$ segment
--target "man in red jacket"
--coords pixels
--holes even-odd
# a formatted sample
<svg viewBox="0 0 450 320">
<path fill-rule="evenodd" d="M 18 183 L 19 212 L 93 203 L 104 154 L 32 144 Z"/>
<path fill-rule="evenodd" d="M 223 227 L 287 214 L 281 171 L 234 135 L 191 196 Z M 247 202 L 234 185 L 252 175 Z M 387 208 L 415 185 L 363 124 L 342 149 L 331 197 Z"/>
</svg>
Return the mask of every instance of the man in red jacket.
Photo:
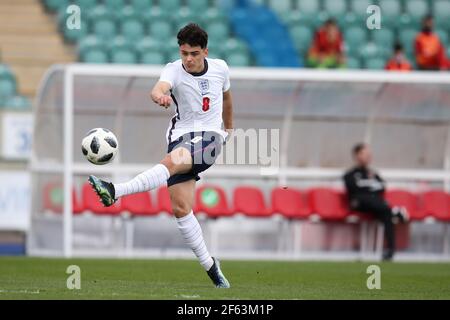
<svg viewBox="0 0 450 320">
<path fill-rule="evenodd" d="M 446 56 L 445 49 L 440 40 L 437 34 L 433 32 L 433 17 L 430 15 L 426 15 L 422 21 L 422 29 L 415 39 L 415 52 L 417 65 L 420 70 L 446 70 L 450 69 L 450 62 Z"/>
<path fill-rule="evenodd" d="M 337 68 L 344 67 L 345 60 L 343 52 L 343 37 L 334 19 L 328 19 L 324 24 L 324 25 L 317 30 L 311 47 L 308 53 L 308 66 L 316 68 Z"/>
</svg>

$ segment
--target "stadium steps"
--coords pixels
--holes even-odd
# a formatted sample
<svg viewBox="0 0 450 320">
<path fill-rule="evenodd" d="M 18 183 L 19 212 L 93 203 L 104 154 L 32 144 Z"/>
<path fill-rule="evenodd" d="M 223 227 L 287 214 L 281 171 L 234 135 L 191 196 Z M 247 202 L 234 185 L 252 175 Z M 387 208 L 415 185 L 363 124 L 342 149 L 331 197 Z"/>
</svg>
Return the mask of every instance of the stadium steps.
<svg viewBox="0 0 450 320">
<path fill-rule="evenodd" d="M 73 49 L 65 45 L 58 33 L 56 25 L 51 16 L 46 13 L 40 1 L 36 0 L 2 0 L 0 3 L 0 50 L 2 62 L 9 65 L 17 78 L 19 93 L 30 98 L 34 97 L 39 82 L 44 73 L 52 64 L 59 63 L 66 63 L 76 61 Z"/>
</svg>

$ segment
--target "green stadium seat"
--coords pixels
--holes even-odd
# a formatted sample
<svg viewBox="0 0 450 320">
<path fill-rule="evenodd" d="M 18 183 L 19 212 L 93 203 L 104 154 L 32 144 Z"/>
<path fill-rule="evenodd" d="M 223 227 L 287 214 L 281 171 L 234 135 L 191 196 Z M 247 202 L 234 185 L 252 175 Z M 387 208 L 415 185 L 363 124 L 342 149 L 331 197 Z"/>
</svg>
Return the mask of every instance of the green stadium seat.
<svg viewBox="0 0 450 320">
<path fill-rule="evenodd" d="M 411 53 L 413 52 L 414 42 L 417 35 L 418 31 L 417 31 L 413 29 L 403 29 L 405 30 L 400 30 L 399 35 L 399 40 L 402 44 L 406 53 Z"/>
<path fill-rule="evenodd" d="M 316 27 L 316 20 L 313 16 L 300 12 L 300 10 L 293 10 L 280 14 L 280 16 L 281 20 L 287 25 L 291 27 L 300 25 L 310 27 Z"/>
<path fill-rule="evenodd" d="M 179 10 L 173 15 L 173 21 L 178 24 L 176 25 L 183 26 L 192 22 L 199 24 L 201 24 L 201 15 L 198 14 L 198 11 L 195 11 L 187 7 L 184 7 Z"/>
<path fill-rule="evenodd" d="M 15 95 L 17 91 L 17 88 L 15 80 L 10 78 L 0 78 L 0 99 L 4 101 L 11 97 Z"/>
<path fill-rule="evenodd" d="M 369 33 L 372 35 L 372 39 L 375 44 L 386 48 L 391 48 L 393 45 L 395 41 L 395 37 L 393 31 L 387 28 L 381 28 L 383 29 L 373 30 Z"/>
<path fill-rule="evenodd" d="M 99 19 L 106 18 L 112 18 L 116 16 L 116 12 L 103 5 L 98 5 L 87 11 L 85 14 L 91 24 L 97 20 Z"/>
<path fill-rule="evenodd" d="M 147 64 L 153 64 L 160 65 L 165 63 L 165 57 L 163 53 L 159 51 L 148 51 L 143 53 L 142 53 L 140 57 L 140 63 Z"/>
<path fill-rule="evenodd" d="M 139 20 L 137 20 L 133 18 L 130 18 L 122 20 L 120 28 L 122 36 L 126 38 L 127 40 L 132 41 L 136 41 L 140 39 L 144 36 L 145 32 L 145 29 L 143 23 Z"/>
<path fill-rule="evenodd" d="M 141 17 L 142 21 L 143 21 L 149 24 L 159 21 L 163 21 L 166 22 L 170 20 L 171 18 L 172 13 L 168 11 L 164 10 L 163 11 L 160 7 L 156 7 L 154 6 L 149 10 L 140 11 L 139 13 Z"/>
<path fill-rule="evenodd" d="M 135 43 L 137 42 L 133 40 L 131 40 L 123 36 L 116 36 L 111 40 L 106 42 L 106 46 L 110 51 L 119 50 L 129 50 L 134 51 L 136 46 Z"/>
<path fill-rule="evenodd" d="M 124 48 L 118 49 L 113 48 L 110 52 L 111 57 L 111 61 L 112 63 L 121 64 L 136 64 L 138 61 L 136 53 L 132 50 Z"/>
<path fill-rule="evenodd" d="M 92 21 L 92 26 L 93 34 L 105 40 L 112 39 L 118 33 L 116 24 L 114 20 L 109 18 L 103 17 Z"/>
<path fill-rule="evenodd" d="M 209 7 L 208 0 L 187 0 L 187 6 L 192 10 L 196 12 L 203 12 Z"/>
<path fill-rule="evenodd" d="M 77 42 L 88 34 L 88 24 L 84 21 L 82 19 L 81 24 L 81 28 L 79 29 L 75 29 L 63 28 L 63 33 L 65 41 L 70 42 Z"/>
<path fill-rule="evenodd" d="M 160 0 L 159 2 L 159 6 L 163 11 L 170 12 L 170 13 L 175 12 L 180 9 L 181 5 L 181 1 L 179 0 Z"/>
<path fill-rule="evenodd" d="M 126 2 L 123 0 L 103 0 L 104 5 L 108 8 L 112 10 L 118 10 L 122 8 L 126 5 Z"/>
<path fill-rule="evenodd" d="M 372 58 L 365 61 L 365 67 L 368 69 L 379 70 L 383 70 L 385 66 L 386 62 L 384 59 L 378 58 Z"/>
<path fill-rule="evenodd" d="M 108 63 L 109 59 L 108 54 L 106 50 L 98 49 L 91 49 L 84 51 L 81 56 L 81 61 L 87 63 Z"/>
<path fill-rule="evenodd" d="M 179 52 L 174 52 L 167 56 L 169 58 L 167 58 L 169 62 L 172 62 L 180 59 L 180 55 Z"/>
<path fill-rule="evenodd" d="M 329 16 L 336 17 L 340 17 L 344 15 L 347 11 L 347 7 L 346 2 L 345 0 L 324 0 L 324 9 L 327 13 Z"/>
<path fill-rule="evenodd" d="M 276 12 L 279 13 L 289 12 L 288 11 L 292 10 L 291 1 L 289 0 L 269 0 L 268 4 L 270 5 L 268 6 Z"/>
<path fill-rule="evenodd" d="M 228 19 L 225 13 L 221 10 L 220 10 L 216 7 L 211 7 L 206 10 L 207 11 L 202 12 L 202 19 L 203 23 L 207 24 L 212 22 L 219 21 L 228 22 Z"/>
<path fill-rule="evenodd" d="M 18 95 L 11 97 L 5 101 L 4 106 L 9 109 L 18 110 L 27 110 L 31 108 L 31 104 L 30 100 L 26 97 Z"/>
<path fill-rule="evenodd" d="M 367 60 L 377 58 L 387 59 L 390 55 L 392 51 L 391 46 L 392 48 L 392 45 L 388 47 L 383 46 L 379 46 L 374 43 L 368 43 L 364 45 L 359 49 L 359 55 L 362 59 Z"/>
<path fill-rule="evenodd" d="M 425 0 L 407 0 L 409 1 L 405 1 L 405 13 L 410 16 L 410 17 L 415 23 L 419 23 L 424 16 L 429 13 L 430 13 L 430 8 L 429 10 L 428 2 Z"/>
<path fill-rule="evenodd" d="M 66 8 L 69 4 L 69 0 L 44 0 L 44 3 L 47 9 L 54 12 L 59 12 L 62 8 Z"/>
<path fill-rule="evenodd" d="M 398 22 L 399 17 L 400 17 L 402 12 L 401 8 L 401 4 L 399 0 L 379 0 L 378 6 L 379 5 L 381 9 L 381 27 L 397 27 L 399 23 Z"/>
<path fill-rule="evenodd" d="M 153 6 L 155 1 L 153 0 L 129 0 L 129 2 L 131 6 L 134 10 L 139 11 L 149 10 Z"/>
<path fill-rule="evenodd" d="M 173 29 L 171 23 L 167 21 L 158 21 L 160 20 L 150 23 L 149 28 L 149 34 L 153 37 L 160 40 L 165 40 L 169 39 L 174 36 L 173 35 Z"/>
<path fill-rule="evenodd" d="M 8 66 L 4 64 L 0 64 L 0 79 L 15 79 L 14 75 L 12 71 Z"/>
<path fill-rule="evenodd" d="M 355 26 L 353 26 L 344 31 L 344 40 L 349 52 L 358 52 L 358 51 L 361 47 L 367 43 L 367 34 L 366 29 Z"/>
<path fill-rule="evenodd" d="M 311 45 L 313 38 L 313 33 L 310 28 L 306 27 L 308 26 L 297 25 L 290 28 L 290 34 L 296 48 L 301 54 L 306 53 L 309 48 Z"/>
<path fill-rule="evenodd" d="M 205 29 L 208 33 L 208 36 L 216 41 L 221 41 L 221 40 L 225 41 L 229 36 L 230 32 L 229 28 L 229 24 L 221 21 L 216 21 L 218 22 L 213 22 L 207 25 Z"/>
<path fill-rule="evenodd" d="M 439 37 L 444 47 L 447 47 L 449 43 L 449 36 L 446 30 L 440 29 L 436 29 L 435 31 L 436 33 Z"/>
<path fill-rule="evenodd" d="M 351 56 L 347 58 L 346 63 L 347 68 L 352 69 L 361 69 L 362 67 L 362 65 L 360 59 L 356 57 Z"/>
<path fill-rule="evenodd" d="M 97 0 L 72 0 L 73 3 L 77 5 L 81 8 L 81 10 L 86 12 L 91 9 L 98 5 Z"/>
<path fill-rule="evenodd" d="M 249 51 L 247 44 L 243 41 L 236 38 L 231 38 L 227 39 L 224 45 L 224 51 L 227 52 L 233 52 L 244 53 L 248 53 Z"/>
<path fill-rule="evenodd" d="M 77 49 L 79 57 L 81 58 L 86 51 L 96 49 L 103 50 L 107 49 L 105 44 L 102 40 L 97 37 L 93 35 L 89 35 L 83 38 L 78 42 Z"/>
<path fill-rule="evenodd" d="M 296 8 L 302 13 L 306 15 L 316 15 L 319 13 L 320 9 L 319 5 L 319 1 L 303 0 L 294 0 L 295 5 L 293 6 Z"/>
<path fill-rule="evenodd" d="M 231 66 L 242 67 L 249 66 L 250 64 L 250 57 L 248 54 L 240 52 L 232 52 L 228 54 L 227 53 L 226 59 L 227 63 Z"/>
<path fill-rule="evenodd" d="M 445 29 L 450 32 L 450 1 L 446 0 L 436 0 L 432 2 L 432 11 L 434 15 L 435 19 L 435 24 L 439 27 Z"/>
<path fill-rule="evenodd" d="M 371 5 L 376 4 L 374 1 L 370 0 L 349 0 L 349 1 L 348 5 L 350 10 L 357 15 L 366 17 L 367 15 L 367 8 Z"/>
<path fill-rule="evenodd" d="M 208 53 L 210 57 L 221 57 L 223 54 L 224 49 L 223 42 L 224 41 L 217 41 L 215 38 L 213 42 L 212 40 L 208 42 Z"/>
<path fill-rule="evenodd" d="M 138 41 L 135 46 L 135 48 L 141 55 L 143 52 L 150 51 L 158 51 L 162 47 L 164 42 L 162 42 L 154 38 L 150 37 L 144 37 Z"/>
</svg>

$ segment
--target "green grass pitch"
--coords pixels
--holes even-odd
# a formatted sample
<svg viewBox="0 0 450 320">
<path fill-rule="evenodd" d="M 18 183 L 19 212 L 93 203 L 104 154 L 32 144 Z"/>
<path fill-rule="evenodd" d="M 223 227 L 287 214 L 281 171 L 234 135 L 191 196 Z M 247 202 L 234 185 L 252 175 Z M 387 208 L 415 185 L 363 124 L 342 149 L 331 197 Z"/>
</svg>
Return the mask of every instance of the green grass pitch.
<svg viewBox="0 0 450 320">
<path fill-rule="evenodd" d="M 328 262 L 234 261 L 222 260 L 222 269 L 232 284 L 232 288 L 227 290 L 215 289 L 206 274 L 195 260 L 117 260 L 95 259 L 53 259 L 2 257 L 0 261 L 0 299 L 450 299 L 450 263 L 377 263 L 381 269 L 381 289 L 367 290 L 366 282 L 369 275 L 365 270 L 373 263 L 359 262 Z M 81 270 L 81 290 L 69 290 L 66 286 L 67 276 L 66 270 L 69 265 L 78 265 Z"/>
</svg>

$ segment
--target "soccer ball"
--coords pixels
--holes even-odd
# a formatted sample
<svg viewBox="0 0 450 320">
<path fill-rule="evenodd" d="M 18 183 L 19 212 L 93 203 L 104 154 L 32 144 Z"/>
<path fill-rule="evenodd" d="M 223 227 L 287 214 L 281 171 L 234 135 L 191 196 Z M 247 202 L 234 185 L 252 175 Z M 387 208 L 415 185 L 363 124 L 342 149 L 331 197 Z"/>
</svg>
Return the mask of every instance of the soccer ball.
<svg viewBox="0 0 450 320">
<path fill-rule="evenodd" d="M 83 154 L 87 159 L 90 162 L 97 165 L 101 165 L 106 164 L 113 160 L 117 152 L 118 148 L 118 142 L 116 137 L 110 130 L 102 128 L 95 128 L 90 130 L 83 139 L 81 147 Z"/>
</svg>

